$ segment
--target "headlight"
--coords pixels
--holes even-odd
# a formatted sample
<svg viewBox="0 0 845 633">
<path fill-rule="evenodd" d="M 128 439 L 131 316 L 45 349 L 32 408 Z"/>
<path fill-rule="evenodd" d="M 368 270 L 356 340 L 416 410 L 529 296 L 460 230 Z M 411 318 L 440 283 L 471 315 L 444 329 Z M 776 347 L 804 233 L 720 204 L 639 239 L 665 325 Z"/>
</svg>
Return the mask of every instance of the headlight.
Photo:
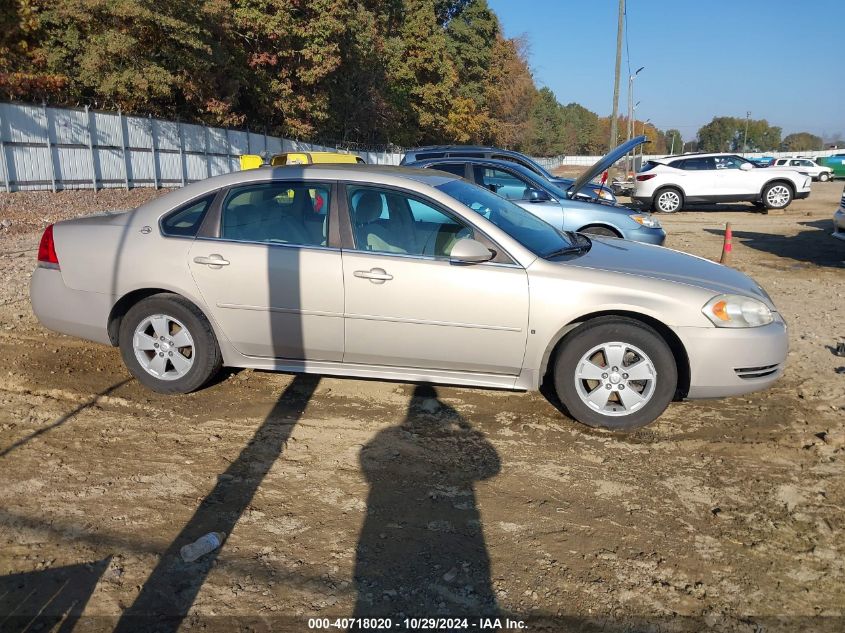
<svg viewBox="0 0 845 633">
<path fill-rule="evenodd" d="M 615 196 L 611 193 L 603 189 L 599 189 L 598 192 L 599 197 L 603 199 L 611 201 L 615 201 Z"/>
<path fill-rule="evenodd" d="M 774 319 L 772 312 L 763 302 L 746 296 L 729 294 L 717 296 L 708 301 L 702 309 L 703 314 L 718 327 L 740 328 L 745 327 L 756 327 L 770 324 Z"/>
<path fill-rule="evenodd" d="M 639 224 L 645 227 L 650 228 L 662 228 L 659 220 L 650 215 L 635 214 L 628 216 L 633 220 Z"/>
</svg>

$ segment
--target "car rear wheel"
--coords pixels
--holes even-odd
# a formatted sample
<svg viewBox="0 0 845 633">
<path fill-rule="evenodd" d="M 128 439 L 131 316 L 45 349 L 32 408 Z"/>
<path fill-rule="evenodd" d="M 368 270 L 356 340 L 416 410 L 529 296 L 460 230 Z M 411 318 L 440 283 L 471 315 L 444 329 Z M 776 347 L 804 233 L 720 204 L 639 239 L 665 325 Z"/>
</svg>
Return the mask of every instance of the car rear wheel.
<svg viewBox="0 0 845 633">
<path fill-rule="evenodd" d="M 191 392 L 201 387 L 218 372 L 222 364 L 221 354 L 213 331 L 208 321 L 198 308 L 183 298 L 172 294 L 157 294 L 143 300 L 132 307 L 122 319 L 119 334 L 119 344 L 124 362 L 132 374 L 143 384 L 154 391 L 170 394 Z"/>
<path fill-rule="evenodd" d="M 677 385 L 677 369 L 671 350 L 663 339 L 653 328 L 636 320 L 620 317 L 603 317 L 586 323 L 569 334 L 562 342 L 555 362 L 553 378 L 556 393 L 568 412 L 578 421 L 588 426 L 620 431 L 632 430 L 649 424 L 662 414 L 674 396 Z"/>
<path fill-rule="evenodd" d="M 817 179 L 821 182 L 826 182 L 830 179 L 830 175 L 826 172 L 822 172 Z"/>
<path fill-rule="evenodd" d="M 768 209 L 777 209 L 786 208 L 791 203 L 793 195 L 792 190 L 789 186 L 781 182 L 776 182 L 768 185 L 764 188 L 762 196 L 762 201 Z"/>
<path fill-rule="evenodd" d="M 672 213 L 681 210 L 683 202 L 683 196 L 679 189 L 671 188 L 666 188 L 657 192 L 654 198 L 653 206 L 655 210 L 664 213 Z"/>
<path fill-rule="evenodd" d="M 613 237 L 617 238 L 622 236 L 618 234 L 618 233 L 611 229 L 606 227 L 598 226 L 588 226 L 579 230 L 578 232 L 590 235 Z"/>
</svg>

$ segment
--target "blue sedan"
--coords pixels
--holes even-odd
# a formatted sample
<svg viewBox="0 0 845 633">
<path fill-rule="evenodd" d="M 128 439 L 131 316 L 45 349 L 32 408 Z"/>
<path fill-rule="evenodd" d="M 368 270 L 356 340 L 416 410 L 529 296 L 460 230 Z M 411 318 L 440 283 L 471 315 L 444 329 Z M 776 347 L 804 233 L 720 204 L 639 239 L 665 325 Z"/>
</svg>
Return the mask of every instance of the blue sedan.
<svg viewBox="0 0 845 633">
<path fill-rule="evenodd" d="M 659 245 L 665 241 L 666 235 L 658 220 L 649 213 L 637 212 L 622 205 L 599 200 L 587 201 L 575 198 L 578 188 L 590 183 L 592 172 L 598 169 L 600 173 L 630 150 L 633 144 L 644 137 L 639 137 L 617 148 L 601 160 L 578 179 L 568 191 L 545 179 L 529 169 L 510 161 L 482 158 L 445 157 L 418 161 L 406 164 L 407 167 L 432 168 L 458 175 L 501 196 L 514 202 L 561 230 L 619 238 Z"/>
</svg>

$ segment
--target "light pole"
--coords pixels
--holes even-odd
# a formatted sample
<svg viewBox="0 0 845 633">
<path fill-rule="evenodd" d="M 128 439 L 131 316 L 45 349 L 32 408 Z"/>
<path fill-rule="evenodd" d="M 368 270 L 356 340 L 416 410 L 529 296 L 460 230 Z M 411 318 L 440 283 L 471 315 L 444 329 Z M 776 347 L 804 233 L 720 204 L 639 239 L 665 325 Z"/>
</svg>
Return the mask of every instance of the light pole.
<svg viewBox="0 0 845 633">
<path fill-rule="evenodd" d="M 746 116 L 745 130 L 744 134 L 743 151 L 744 156 L 747 152 L 747 135 L 751 111 L 747 111 Z"/>
<path fill-rule="evenodd" d="M 633 118 L 635 106 L 634 103 L 634 94 L 633 89 L 634 81 L 637 75 L 646 67 L 642 66 L 629 76 L 628 95 L 628 129 L 627 140 L 631 140 L 633 133 Z M 630 157 L 627 163 L 628 168 L 627 171 L 630 172 Z"/>
<path fill-rule="evenodd" d="M 645 134 L 645 129 L 647 125 L 651 122 L 651 118 L 645 120 L 642 125 L 642 134 Z M 644 144 L 640 146 L 640 162 L 642 165 L 642 161 L 644 154 L 644 148 L 645 144 Z"/>
</svg>

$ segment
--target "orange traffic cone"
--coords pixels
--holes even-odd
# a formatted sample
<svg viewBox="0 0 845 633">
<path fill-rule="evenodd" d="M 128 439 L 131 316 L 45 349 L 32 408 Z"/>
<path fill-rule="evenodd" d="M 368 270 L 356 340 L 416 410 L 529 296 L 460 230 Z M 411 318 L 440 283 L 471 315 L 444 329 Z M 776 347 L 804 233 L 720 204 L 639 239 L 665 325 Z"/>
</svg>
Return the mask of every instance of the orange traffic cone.
<svg viewBox="0 0 845 633">
<path fill-rule="evenodd" d="M 727 222 L 725 229 L 723 247 L 720 260 L 720 264 L 729 265 L 732 251 L 732 231 L 730 222 Z"/>
</svg>

